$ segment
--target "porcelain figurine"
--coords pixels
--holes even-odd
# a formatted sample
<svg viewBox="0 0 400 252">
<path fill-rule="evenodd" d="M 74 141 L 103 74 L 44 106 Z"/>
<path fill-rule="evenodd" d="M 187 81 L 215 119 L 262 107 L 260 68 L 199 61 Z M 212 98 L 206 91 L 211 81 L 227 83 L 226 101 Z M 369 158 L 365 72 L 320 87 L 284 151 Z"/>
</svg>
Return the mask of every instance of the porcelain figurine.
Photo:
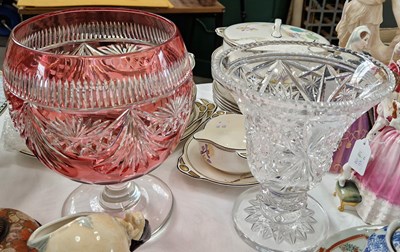
<svg viewBox="0 0 400 252">
<path fill-rule="evenodd" d="M 369 141 L 373 140 L 375 137 L 384 127 L 389 125 L 391 118 L 392 120 L 393 108 L 393 100 L 395 100 L 398 95 L 396 92 L 393 92 L 391 96 L 387 97 L 376 107 L 376 111 L 377 115 L 375 119 L 375 123 L 371 129 L 368 133 L 366 137 Z"/>
<path fill-rule="evenodd" d="M 342 212 L 345 210 L 345 206 L 350 206 L 354 207 L 358 205 L 362 200 L 362 197 L 359 191 L 357 186 L 353 180 L 344 180 L 342 185 L 339 184 L 339 179 L 336 184 L 335 191 L 333 195 L 338 197 L 340 201 L 340 205 L 338 206 L 338 210 Z"/>
<path fill-rule="evenodd" d="M 368 51 L 368 46 L 369 40 L 371 36 L 371 32 L 367 26 L 366 25 L 362 25 L 357 27 L 356 27 L 351 34 L 346 44 L 346 48 L 356 51 L 360 52 L 364 51 Z"/>
<path fill-rule="evenodd" d="M 355 28 L 361 25 L 366 25 L 371 32 L 371 37 L 368 46 L 370 48 L 370 52 L 373 57 L 387 64 L 388 64 L 391 57 L 394 46 L 400 39 L 397 35 L 389 45 L 385 45 L 382 41 L 380 35 L 380 25 L 383 21 L 383 3 L 386 0 L 347 0 L 344 5 L 341 19 L 337 25 L 336 28 L 339 40 L 339 46 L 345 47 L 351 35 Z M 400 22 L 400 0 L 392 0 L 392 9 L 398 26 Z"/>
<path fill-rule="evenodd" d="M 400 53 L 400 42 L 394 48 L 389 65 L 397 79 L 398 85 L 392 94 L 384 99 L 376 108 L 376 116 L 374 124 L 366 136 L 369 141 L 371 149 L 371 157 L 369 161 L 364 176 L 355 173 L 354 178 L 356 183 L 356 187 L 350 186 L 348 192 L 342 185 L 352 180 L 352 168 L 348 165 L 344 165 L 342 174 L 338 177 L 338 182 L 336 186 L 336 194 L 342 193 L 339 196 L 341 203 L 339 210 L 343 210 L 344 197 L 351 199 L 352 203 L 362 199 L 362 201 L 354 205 L 359 215 L 366 223 L 375 224 L 386 224 L 395 219 L 400 218 L 400 177 L 400 108 L 399 97 L 400 87 L 399 82 L 400 70 L 398 57 Z M 359 192 L 360 197 L 356 196 Z"/>
<path fill-rule="evenodd" d="M 364 138 L 370 130 L 372 126 L 370 122 L 374 119 L 369 117 L 374 113 L 370 112 L 365 113 L 352 124 L 347 130 L 344 134 L 340 143 L 332 158 L 332 163 L 330 168 L 330 172 L 334 173 L 338 173 L 343 171 L 343 166 L 349 158 L 352 149 L 356 140 Z M 368 50 L 368 43 L 370 36 L 370 31 L 367 26 L 363 25 L 355 28 L 350 37 L 347 43 L 346 48 L 356 51 L 360 52 L 364 52 Z"/>
<path fill-rule="evenodd" d="M 355 174 L 355 180 L 362 196 L 363 200 L 356 208 L 359 215 L 366 223 L 373 224 L 387 224 L 396 219 L 400 219 L 400 126 L 400 102 L 391 100 L 391 102 L 387 100 L 378 105 L 378 118 L 373 128 L 367 137 L 372 140 L 370 142 L 371 152 L 374 157 L 368 164 L 364 175 Z M 388 116 L 390 109 L 392 113 Z"/>
<path fill-rule="evenodd" d="M 347 180 L 351 179 L 353 174 L 353 171 L 351 166 L 347 163 L 346 162 L 343 166 L 343 171 L 338 178 L 338 183 L 340 187 L 344 187 Z"/>
<path fill-rule="evenodd" d="M 355 206 L 358 213 L 365 222 L 371 224 L 387 224 L 396 219 L 400 218 L 400 122 L 400 103 L 392 98 L 398 95 L 394 95 L 381 102 L 378 106 L 378 116 L 375 124 L 372 130 L 368 133 L 367 138 L 370 140 L 371 154 L 364 176 L 354 172 L 348 163 L 343 164 L 343 171 L 338 178 L 334 195 L 340 199 L 339 211 L 343 211 L 345 205 Z M 387 116 L 390 110 L 391 115 Z"/>
<path fill-rule="evenodd" d="M 384 99 L 376 108 L 376 117 L 374 120 L 374 124 L 371 130 L 368 132 L 367 137 L 370 141 L 376 136 L 379 131 L 390 124 L 390 120 L 392 119 L 392 115 L 396 115 L 398 110 L 399 109 L 394 110 L 393 105 L 394 105 L 393 101 L 400 101 L 400 46 L 400 42 L 395 45 L 390 61 L 389 67 L 395 75 L 397 83 L 396 90 L 389 96 Z"/>
<path fill-rule="evenodd" d="M 28 241 L 28 246 L 35 248 L 40 252 L 50 252 L 54 251 L 61 252 L 79 251 L 92 252 L 104 251 L 107 252 L 127 252 L 135 250 L 137 247 L 150 238 L 150 230 L 146 220 L 139 211 L 134 213 L 127 213 L 125 219 L 114 217 L 105 213 L 81 213 L 65 217 L 43 226 L 34 231 Z"/>
<path fill-rule="evenodd" d="M 393 50 L 390 62 L 389 63 L 389 68 L 394 72 L 396 77 L 398 77 L 400 74 L 400 42 L 396 44 Z"/>
</svg>

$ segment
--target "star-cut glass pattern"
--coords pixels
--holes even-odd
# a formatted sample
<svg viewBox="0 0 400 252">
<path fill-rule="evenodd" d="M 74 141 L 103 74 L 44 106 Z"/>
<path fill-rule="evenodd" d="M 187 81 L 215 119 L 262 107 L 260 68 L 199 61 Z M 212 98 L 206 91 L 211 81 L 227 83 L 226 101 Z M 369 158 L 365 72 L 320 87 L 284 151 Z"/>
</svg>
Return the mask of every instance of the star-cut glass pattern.
<svg viewBox="0 0 400 252">
<path fill-rule="evenodd" d="M 246 80 L 249 84 L 249 88 L 255 90 L 261 95 L 267 93 L 273 96 L 285 99 L 324 102 L 331 102 L 351 100 L 362 95 L 364 89 L 362 88 L 365 84 L 365 79 L 359 76 L 366 74 L 365 70 L 368 66 L 361 66 L 355 72 L 345 68 L 336 68 L 330 65 L 324 63 L 310 62 L 302 62 L 282 59 L 279 59 L 268 62 L 264 62 L 261 64 L 250 64 L 239 67 L 237 73 L 240 78 Z M 372 75 L 368 76 L 374 79 L 374 85 L 378 85 L 380 80 Z"/>
<path fill-rule="evenodd" d="M 232 91 L 246 120 L 247 159 L 252 174 L 260 184 L 259 191 L 255 188 L 243 192 L 235 204 L 233 212 L 235 227 L 241 237 L 254 248 L 261 251 L 311 251 L 327 236 L 328 224 L 325 211 L 307 192 L 320 182 L 330 166 L 333 153 L 336 149 L 341 136 L 356 118 L 383 99 L 394 88 L 394 79 L 389 70 L 382 64 L 367 56 L 342 48 L 332 46 L 294 41 L 268 41 L 248 44 L 223 51 L 216 51 L 212 64 L 213 76 L 222 86 Z"/>
<path fill-rule="evenodd" d="M 303 240 L 303 241 L 307 239 L 307 234 L 315 232 L 312 224 L 316 223 L 316 221 L 313 217 L 314 212 L 311 210 L 306 208 L 301 210 L 298 214 L 300 217 L 290 223 L 291 228 L 287 228 L 287 226 L 281 224 L 285 219 L 285 214 L 278 215 L 274 216 L 274 220 L 280 220 L 279 222 L 275 221 L 271 218 L 266 217 L 263 213 L 264 212 L 262 208 L 264 203 L 261 199 L 261 195 L 258 195 L 257 199 L 251 200 L 248 202 L 252 205 L 244 209 L 247 214 L 246 221 L 252 224 L 250 229 L 254 232 L 259 233 L 257 234 L 265 239 L 273 238 L 278 244 L 285 241 L 291 244 L 295 244 L 297 240 Z"/>
<path fill-rule="evenodd" d="M 75 49 L 67 51 L 62 50 L 62 48 L 58 48 L 58 50 L 53 53 L 62 54 L 66 54 L 80 56 L 98 56 L 111 55 L 124 54 L 128 53 L 137 52 L 149 47 L 150 46 L 145 44 L 127 43 L 119 43 L 115 44 L 111 43 L 107 45 L 102 45 L 97 43 L 93 44 L 85 43 L 87 42 L 83 42 L 77 45 Z"/>
<path fill-rule="evenodd" d="M 110 177 L 118 177 L 123 178 L 146 173 L 148 168 L 163 161 L 171 149 L 179 140 L 176 136 L 183 131 L 183 119 L 189 117 L 190 105 L 185 95 L 191 95 L 188 93 L 174 95 L 165 99 L 157 105 L 149 105 L 140 109 L 130 107 L 117 109 L 112 112 L 108 111 L 98 111 L 97 115 L 86 116 L 81 114 L 78 116 L 73 113 L 60 113 L 54 112 L 50 115 L 53 120 L 48 120 L 48 114 L 35 106 L 29 105 L 24 106 L 22 111 L 14 112 L 11 116 L 18 116 L 21 112 L 30 115 L 35 114 L 35 118 L 28 115 L 24 132 L 30 136 L 28 144 L 33 143 L 32 149 L 49 167 L 72 178 L 76 175 L 69 169 L 63 167 L 73 167 L 75 162 L 79 159 L 81 171 L 87 170 L 91 177 L 98 176 L 98 180 Z M 81 175 L 80 179 L 84 181 L 85 177 Z"/>
<path fill-rule="evenodd" d="M 115 92 L 108 95 L 99 96 L 91 102 L 102 104 L 119 104 L 112 110 L 99 109 L 96 113 L 69 113 L 67 109 L 61 113 L 55 111 L 47 112 L 27 102 L 20 110 L 12 111 L 12 116 L 15 120 L 22 114 L 28 115 L 21 131 L 30 136 L 29 143 L 37 156 L 51 168 L 69 177 L 77 177 L 84 182 L 91 182 L 95 180 L 99 183 L 107 182 L 110 178 L 121 180 L 146 173 L 149 167 L 155 167 L 164 160 L 178 140 L 176 136 L 182 132 L 184 119 L 188 117 L 190 110 L 189 98 L 190 93 L 184 84 L 179 90 L 162 98 L 154 99 L 148 104 L 133 107 L 127 102 L 123 103 L 119 100 L 133 95 L 130 89 L 124 89 L 119 93 Z M 125 42 L 82 42 L 78 42 L 55 48 L 53 53 L 66 54 L 80 56 L 98 56 L 122 54 L 140 51 L 150 47 L 147 43 Z M 126 80 L 139 94 L 149 93 L 146 84 L 154 75 L 140 76 L 135 79 Z M 102 83 L 104 90 L 115 90 L 115 84 L 111 81 Z M 79 160 L 81 174 L 78 174 L 78 169 L 71 169 L 78 161 Z M 80 107 L 88 106 L 77 96 Z M 68 84 L 72 86 L 82 85 L 71 80 Z M 58 65 L 56 69 L 62 71 L 66 67 Z M 92 66 L 93 72 L 98 71 L 98 66 Z M 145 64 L 138 60 L 137 64 Z M 82 91 L 82 96 L 87 95 Z"/>
</svg>

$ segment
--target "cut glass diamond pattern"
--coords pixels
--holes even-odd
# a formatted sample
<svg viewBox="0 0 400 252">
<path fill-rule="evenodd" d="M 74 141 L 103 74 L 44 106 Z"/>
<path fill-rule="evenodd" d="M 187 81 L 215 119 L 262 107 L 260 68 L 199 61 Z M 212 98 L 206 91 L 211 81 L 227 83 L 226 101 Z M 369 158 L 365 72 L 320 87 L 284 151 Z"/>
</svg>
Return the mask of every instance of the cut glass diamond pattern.
<svg viewBox="0 0 400 252">
<path fill-rule="evenodd" d="M 243 69 L 239 69 L 240 75 L 242 76 L 246 75 L 246 79 L 251 85 L 255 84 L 258 94 L 268 93 L 274 96 L 286 99 L 312 101 L 341 101 L 351 99 L 356 97 L 363 91 L 359 86 L 361 81 L 353 82 L 350 80 L 354 73 L 341 69 L 336 69 L 331 66 L 324 64 L 299 64 L 299 62 L 288 60 L 277 60 L 270 64 L 266 64 L 252 65 L 250 70 L 248 66 L 243 66 Z"/>
<path fill-rule="evenodd" d="M 250 189 L 240 195 L 234 206 L 233 216 L 236 230 L 245 241 L 259 251 L 311 251 L 327 236 L 328 224 L 326 214 L 320 205 L 307 195 L 308 191 L 321 181 L 323 175 L 328 169 L 334 152 L 343 133 L 357 117 L 376 104 L 394 89 L 394 79 L 389 70 L 379 62 L 365 56 L 340 48 L 323 45 L 298 42 L 274 42 L 270 41 L 245 45 L 225 51 L 213 53 L 214 58 L 212 63 L 213 77 L 223 86 L 234 93 L 241 111 L 245 116 L 247 151 L 247 158 L 252 173 L 260 184 L 260 193 L 256 189 Z"/>
<path fill-rule="evenodd" d="M 82 42 L 77 48 L 70 52 L 71 53 L 60 51 L 62 52 L 55 52 L 61 54 L 67 54 L 81 56 L 96 56 L 113 55 L 129 53 L 136 52 L 142 50 L 147 47 L 145 47 L 140 45 L 127 43 L 116 44 L 112 44 L 105 46 L 98 46 L 98 47 L 90 45 L 88 43 Z"/>
<path fill-rule="evenodd" d="M 284 215 L 276 215 L 273 220 L 267 217 L 262 213 L 264 213 L 263 206 L 266 203 L 261 199 L 262 195 L 258 195 L 257 199 L 250 200 L 249 203 L 252 205 L 244 209 L 247 214 L 246 221 L 252 224 L 251 230 L 257 233 L 265 239 L 272 238 L 278 243 L 285 241 L 291 244 L 296 243 L 296 240 L 307 240 L 307 234 L 315 232 L 312 226 L 313 223 L 316 223 L 316 220 L 312 217 L 314 213 L 312 210 L 306 208 L 301 210 L 299 214 L 301 217 L 291 222 L 291 228 L 287 229 L 285 225 L 281 225 L 286 221 Z"/>
</svg>

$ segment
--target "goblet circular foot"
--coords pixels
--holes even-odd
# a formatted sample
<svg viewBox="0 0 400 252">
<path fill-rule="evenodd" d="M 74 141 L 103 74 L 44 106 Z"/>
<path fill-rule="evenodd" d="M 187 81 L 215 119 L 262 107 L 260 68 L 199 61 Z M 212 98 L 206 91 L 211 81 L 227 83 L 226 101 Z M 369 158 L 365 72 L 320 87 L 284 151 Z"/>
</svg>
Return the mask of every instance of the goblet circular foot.
<svg viewBox="0 0 400 252">
<path fill-rule="evenodd" d="M 173 205 L 173 195 L 169 187 L 163 181 L 152 175 L 147 174 L 128 183 L 123 187 L 116 186 L 108 188 L 105 186 L 84 184 L 75 189 L 68 197 L 63 206 L 62 215 L 64 216 L 81 212 L 105 212 L 115 216 L 123 217 L 127 211 L 132 212 L 141 211 L 150 224 L 152 235 L 155 235 L 167 222 L 171 214 Z M 119 197 L 112 197 L 120 193 Z M 127 195 L 123 196 L 124 192 Z"/>
<path fill-rule="evenodd" d="M 265 217 L 257 196 L 261 194 L 259 185 L 249 189 L 241 194 L 235 203 L 233 210 L 233 220 L 235 228 L 238 233 L 243 240 L 252 247 L 259 251 L 314 251 L 317 247 L 327 236 L 329 225 L 329 220 L 327 214 L 320 204 L 313 198 L 308 195 L 307 208 L 299 214 L 297 220 L 293 220 L 284 224 L 274 222 Z"/>
</svg>

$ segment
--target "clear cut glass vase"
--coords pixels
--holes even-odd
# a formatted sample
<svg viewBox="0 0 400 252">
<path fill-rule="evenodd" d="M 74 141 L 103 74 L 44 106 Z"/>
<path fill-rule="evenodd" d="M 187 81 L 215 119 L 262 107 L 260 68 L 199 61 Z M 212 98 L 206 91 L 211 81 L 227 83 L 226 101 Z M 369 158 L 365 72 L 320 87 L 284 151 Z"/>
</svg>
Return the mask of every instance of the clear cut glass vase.
<svg viewBox="0 0 400 252">
<path fill-rule="evenodd" d="M 328 217 L 322 206 L 306 193 L 321 181 L 323 175 L 329 168 L 333 154 L 343 133 L 356 118 L 380 101 L 392 91 L 395 85 L 393 75 L 383 64 L 365 55 L 334 46 L 297 42 L 280 41 L 249 44 L 225 51 L 218 49 L 213 53 L 212 68 L 213 77 L 236 96 L 245 120 L 248 161 L 251 171 L 260 184 L 242 193 L 235 203 L 233 211 L 233 222 L 238 233 L 249 245 L 260 251 L 313 251 L 327 235 L 329 227 Z"/>
</svg>

